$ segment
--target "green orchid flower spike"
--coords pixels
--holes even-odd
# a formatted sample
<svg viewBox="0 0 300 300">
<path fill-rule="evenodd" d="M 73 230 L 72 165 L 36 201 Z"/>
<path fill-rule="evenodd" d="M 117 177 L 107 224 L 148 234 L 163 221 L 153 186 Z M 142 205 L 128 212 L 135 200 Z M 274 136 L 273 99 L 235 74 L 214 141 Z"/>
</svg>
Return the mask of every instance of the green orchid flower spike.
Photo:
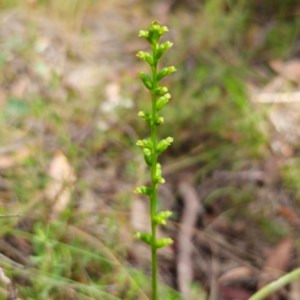
<svg viewBox="0 0 300 300">
<path fill-rule="evenodd" d="M 151 113 L 146 111 L 139 111 L 138 116 L 145 120 L 151 131 L 151 140 L 144 139 L 137 141 L 137 145 L 143 149 L 144 157 L 145 161 L 149 168 L 151 173 L 151 187 L 143 186 L 135 188 L 135 192 L 149 196 L 150 200 L 151 228 L 151 233 L 136 233 L 135 237 L 150 245 L 152 256 L 152 300 L 158 300 L 157 277 L 157 249 L 164 247 L 173 243 L 172 238 L 162 238 L 157 241 L 156 234 L 156 229 L 158 225 L 165 225 L 167 220 L 171 214 L 171 211 L 156 212 L 157 200 L 157 189 L 159 184 L 163 184 L 165 180 L 162 176 L 162 171 L 161 166 L 158 162 L 158 155 L 166 150 L 170 146 L 173 141 L 173 137 L 168 137 L 158 142 L 157 139 L 157 131 L 159 126 L 164 123 L 164 118 L 158 114 L 170 100 L 171 96 L 168 92 L 168 88 L 158 84 L 166 76 L 170 75 L 176 71 L 175 66 L 166 67 L 158 71 L 158 61 L 162 56 L 173 44 L 169 41 L 159 44 L 160 37 L 169 31 L 166 26 L 160 26 L 159 22 L 154 21 L 147 31 L 143 30 L 139 31 L 139 36 L 148 41 L 152 49 L 152 53 L 141 51 L 137 52 L 137 56 L 148 64 L 151 69 L 151 76 L 142 71 L 138 72 L 139 77 L 144 85 L 151 93 L 152 105 L 152 109 Z"/>
</svg>

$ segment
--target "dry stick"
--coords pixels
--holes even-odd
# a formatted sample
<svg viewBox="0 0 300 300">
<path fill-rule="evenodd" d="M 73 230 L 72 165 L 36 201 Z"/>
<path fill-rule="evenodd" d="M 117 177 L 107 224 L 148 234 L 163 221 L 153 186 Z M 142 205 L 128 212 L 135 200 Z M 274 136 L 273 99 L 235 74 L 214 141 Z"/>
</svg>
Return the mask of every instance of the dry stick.
<svg viewBox="0 0 300 300">
<path fill-rule="evenodd" d="M 4 270 L 0 267 L 0 280 L 6 284 L 8 288 L 7 299 L 10 300 L 17 300 L 18 296 L 18 292 L 10 278 L 8 278 L 5 274 Z"/>
<path fill-rule="evenodd" d="M 249 298 L 249 300 L 262 300 L 276 291 L 277 291 L 286 285 L 295 280 L 299 278 L 300 278 L 300 268 L 299 268 L 295 270 L 289 273 L 288 273 L 277 280 L 270 283 Z"/>
<path fill-rule="evenodd" d="M 20 217 L 23 215 L 19 214 L 11 214 L 7 215 L 0 215 L 0 218 L 7 218 L 16 217 Z"/>
<path fill-rule="evenodd" d="M 210 247 L 212 252 L 211 269 L 212 274 L 211 278 L 210 293 L 209 300 L 217 300 L 220 298 L 218 286 L 218 279 L 217 281 L 219 270 L 219 266 L 218 261 L 216 256 L 218 253 L 219 252 L 218 249 L 214 243 L 211 243 Z"/>
<path fill-rule="evenodd" d="M 185 297 L 189 298 L 190 290 L 188 284 L 192 282 L 193 276 L 193 265 L 191 257 L 192 253 L 192 246 L 193 229 L 196 225 L 198 213 L 200 212 L 200 206 L 196 191 L 195 190 L 192 185 L 187 182 L 181 182 L 179 189 L 183 199 L 184 204 L 184 208 L 181 220 L 182 226 L 179 232 L 178 243 L 178 261 L 177 266 L 178 282 L 179 290 Z"/>
</svg>

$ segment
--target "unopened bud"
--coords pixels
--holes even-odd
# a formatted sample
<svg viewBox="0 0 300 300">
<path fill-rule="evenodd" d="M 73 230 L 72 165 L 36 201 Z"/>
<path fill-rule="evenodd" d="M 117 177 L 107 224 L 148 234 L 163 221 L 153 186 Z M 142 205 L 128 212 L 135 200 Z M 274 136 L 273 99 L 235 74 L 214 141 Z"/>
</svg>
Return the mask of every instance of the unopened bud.
<svg viewBox="0 0 300 300">
<path fill-rule="evenodd" d="M 138 233 L 134 234 L 134 237 L 139 239 L 150 245 L 151 245 L 152 240 L 150 235 L 148 233 L 142 232 L 136 232 Z"/>
<path fill-rule="evenodd" d="M 144 157 L 145 161 L 148 166 L 152 166 L 152 158 L 153 160 L 152 156 L 152 152 L 147 148 L 145 148 L 144 151 Z"/>
<path fill-rule="evenodd" d="M 139 51 L 136 56 L 140 58 L 145 61 L 146 61 L 151 65 L 155 64 L 154 63 L 153 57 L 150 53 L 142 51 Z"/>
<path fill-rule="evenodd" d="M 156 248 L 161 248 L 172 244 L 175 242 L 170 238 L 163 238 L 156 241 Z"/>
<path fill-rule="evenodd" d="M 156 177 L 161 177 L 162 172 L 160 163 L 157 163 L 156 166 Z"/>
<path fill-rule="evenodd" d="M 166 223 L 166 219 L 168 219 L 172 214 L 172 212 L 170 211 L 159 212 L 154 218 L 154 221 L 156 224 L 160 224 L 165 225 Z"/>
<path fill-rule="evenodd" d="M 160 153 L 166 150 L 170 145 L 173 141 L 174 139 L 170 137 L 167 138 L 159 142 L 156 149 L 158 153 Z"/>
<path fill-rule="evenodd" d="M 157 75 L 157 80 L 159 81 L 164 77 L 173 73 L 177 71 L 175 67 L 173 66 L 165 68 L 163 68 Z"/>
<path fill-rule="evenodd" d="M 141 37 L 147 39 L 149 35 L 149 32 L 144 30 L 140 30 L 139 33 L 139 37 Z"/>
<path fill-rule="evenodd" d="M 149 75 L 143 72 L 143 71 L 139 71 L 141 72 L 138 72 L 138 74 L 144 84 L 148 89 L 152 89 L 152 81 Z"/>
<path fill-rule="evenodd" d="M 156 125 L 159 125 L 164 123 L 164 118 L 162 117 L 160 117 L 156 119 Z"/>
<path fill-rule="evenodd" d="M 139 111 L 138 114 L 138 116 L 142 117 L 147 123 L 150 127 L 151 126 L 152 120 L 152 116 L 149 112 L 145 111 Z"/>
<path fill-rule="evenodd" d="M 160 45 L 159 45 L 158 49 L 156 53 L 156 58 L 159 59 L 163 54 L 165 52 L 171 47 L 172 47 L 173 43 L 172 43 L 168 41 L 165 42 Z"/>
<path fill-rule="evenodd" d="M 156 181 L 155 179 L 156 183 L 163 184 L 165 183 L 165 179 L 161 177 L 156 177 Z"/>
<path fill-rule="evenodd" d="M 146 186 L 142 186 L 135 188 L 134 193 L 143 194 L 150 196 L 152 193 L 152 189 Z"/>
<path fill-rule="evenodd" d="M 152 149 L 153 147 L 153 143 L 150 141 L 145 139 L 143 140 L 138 140 L 136 144 L 138 146 L 145 148 Z"/>
<path fill-rule="evenodd" d="M 157 87 L 155 91 L 157 95 L 164 95 L 168 92 L 168 88 L 166 87 Z"/>
<path fill-rule="evenodd" d="M 172 96 L 168 93 L 158 99 L 156 105 L 157 112 L 158 111 L 160 111 L 165 105 L 169 100 L 171 97 Z"/>
</svg>

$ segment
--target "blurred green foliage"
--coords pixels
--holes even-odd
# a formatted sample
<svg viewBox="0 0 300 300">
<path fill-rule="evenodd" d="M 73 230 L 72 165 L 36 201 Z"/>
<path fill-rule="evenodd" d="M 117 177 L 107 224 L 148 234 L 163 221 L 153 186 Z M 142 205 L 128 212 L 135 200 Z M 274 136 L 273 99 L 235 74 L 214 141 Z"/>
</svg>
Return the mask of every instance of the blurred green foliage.
<svg viewBox="0 0 300 300">
<path fill-rule="evenodd" d="M 293 0 L 260 1 L 232 0 L 208 0 L 197 3 L 197 8 L 190 7 L 186 1 L 174 1 L 169 20 L 174 47 L 170 57 L 165 58 L 164 65 L 176 65 L 178 71 L 171 79 L 165 78 L 166 85 L 172 87 L 172 104 L 166 107 L 165 120 L 168 125 L 161 128 L 159 136 L 176 136 L 173 146 L 163 160 L 168 163 L 183 157 L 181 167 L 177 168 L 178 172 L 191 167 L 195 173 L 196 182 L 210 176 L 215 169 L 242 170 L 251 163 L 255 164 L 268 155 L 269 126 L 265 115 L 251 102 L 245 84 L 250 79 L 263 84 L 268 80 L 252 67 L 258 64 L 266 66 L 269 60 L 276 58 L 285 59 L 297 54 L 299 50 L 299 18 L 296 14 L 299 1 Z M 2 178 L 10 182 L 11 193 L 9 199 L 25 215 L 30 214 L 30 223 L 9 219 L 1 219 L 1 237 L 15 236 L 24 239 L 30 249 L 30 260 L 32 268 L 13 267 L 1 260 L 1 266 L 10 271 L 16 280 L 20 295 L 25 299 L 96 299 L 137 299 L 141 285 L 147 295 L 151 292 L 147 270 L 137 271 L 127 260 L 126 246 L 122 239 L 120 229 L 123 225 L 117 214 L 101 215 L 97 218 L 98 229 L 88 227 L 89 216 L 77 210 L 76 203 L 91 186 L 79 177 L 74 193 L 73 201 L 58 221 L 47 224 L 47 204 L 42 200 L 36 203 L 36 194 L 44 189 L 49 179 L 46 170 L 53 149 L 45 149 L 41 137 L 36 153 L 28 157 L 24 166 L 2 171 Z M 80 177 L 88 158 L 103 155 L 102 150 L 115 164 L 122 176 L 132 181 L 145 174 L 136 171 L 140 164 L 136 159 L 135 135 L 142 136 L 147 135 L 146 126 L 142 126 L 130 109 L 117 109 L 118 118 L 111 129 L 104 133 L 97 129 L 92 137 L 81 144 L 71 135 L 71 128 L 84 120 L 89 120 L 98 102 L 103 82 L 89 99 L 82 99 L 71 88 L 60 106 L 55 97 L 50 97 L 63 82 L 54 72 L 43 94 L 24 97 L 9 96 L 0 114 L 1 146 L 8 145 L 28 131 L 30 136 L 39 137 L 40 131 L 31 128 L 32 120 L 39 125 L 47 124 L 43 132 L 67 155 Z M 83 16 L 92 5 L 105 2 L 88 0 L 68 1 L 36 1 L 36 8 L 75 26 L 80 34 L 86 35 L 86 28 L 81 27 Z M 14 62 L 7 53 L 11 51 L 31 64 L 33 41 L 12 37 L 0 45 L 0 81 L 5 90 L 18 74 L 9 71 L 9 66 Z M 124 72 L 120 80 L 124 94 L 135 98 L 136 112 L 145 107 L 146 92 L 136 87 L 138 79 Z M 228 193 L 230 200 L 225 204 L 229 207 L 248 202 L 253 194 L 229 188 L 225 191 L 218 189 L 206 199 L 209 206 L 221 195 Z M 298 182 L 300 166 L 298 158 L 294 158 L 283 169 L 285 186 L 295 192 L 298 200 L 300 196 Z M 272 221 L 259 217 L 256 222 L 271 242 L 287 234 Z M 130 196 L 126 191 L 116 195 L 117 200 L 110 205 L 116 211 L 130 211 Z M 32 1 L 0 0 L 0 8 L 2 12 L 15 6 L 30 11 Z M 162 299 L 184 299 L 175 291 L 161 285 Z M 141 11 L 149 13 L 149 7 L 159 1 L 150 1 L 142 4 Z M 203 293 L 201 286 L 192 285 L 195 293 Z M 34 62 L 38 72 L 43 72 L 43 65 Z M 118 262 L 112 260 L 105 247 L 117 258 Z M 104 227 L 106 233 L 105 238 L 98 233 Z M 129 36 L 128 40 L 132 43 L 138 36 Z M 71 228 L 84 228 L 75 232 Z M 97 244 L 95 240 L 104 241 Z"/>
</svg>

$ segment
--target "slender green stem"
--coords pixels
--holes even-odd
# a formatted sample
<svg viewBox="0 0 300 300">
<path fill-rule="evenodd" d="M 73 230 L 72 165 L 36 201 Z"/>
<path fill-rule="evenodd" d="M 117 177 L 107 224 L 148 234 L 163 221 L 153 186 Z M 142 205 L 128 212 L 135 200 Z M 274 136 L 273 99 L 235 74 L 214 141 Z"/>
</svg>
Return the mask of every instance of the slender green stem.
<svg viewBox="0 0 300 300">
<path fill-rule="evenodd" d="M 156 150 L 157 140 L 157 134 L 156 136 L 157 131 L 156 120 L 157 116 L 156 101 L 156 95 L 155 91 L 157 87 L 157 81 L 156 77 L 157 71 L 157 61 L 152 67 L 152 76 L 153 84 L 151 93 L 152 97 L 152 115 L 151 136 L 151 140 L 153 145 L 152 156 L 151 178 L 152 184 L 152 190 L 153 190 L 150 202 L 151 221 L 152 241 L 151 249 L 152 259 L 152 300 L 158 300 L 157 279 L 157 269 L 156 236 L 156 222 L 155 224 L 154 219 L 156 212 L 157 190 L 156 174 L 157 154 Z M 153 47 L 153 57 L 155 57 L 155 47 Z"/>
<path fill-rule="evenodd" d="M 262 300 L 273 293 L 291 282 L 296 279 L 300 278 L 300 268 L 297 269 L 289 273 L 270 283 L 264 287 L 248 299 L 251 300 Z"/>
</svg>

